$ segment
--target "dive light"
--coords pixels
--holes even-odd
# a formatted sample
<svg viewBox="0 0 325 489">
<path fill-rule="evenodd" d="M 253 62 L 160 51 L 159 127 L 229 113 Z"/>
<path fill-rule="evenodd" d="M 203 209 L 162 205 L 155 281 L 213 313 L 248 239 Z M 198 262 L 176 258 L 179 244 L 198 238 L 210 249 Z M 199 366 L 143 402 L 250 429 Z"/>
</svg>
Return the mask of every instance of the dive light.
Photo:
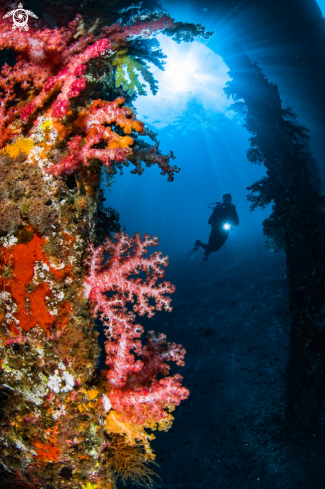
<svg viewBox="0 0 325 489">
<path fill-rule="evenodd" d="M 228 223 L 226 223 L 223 225 L 223 229 L 228 231 L 229 229 L 230 231 L 231 225 Z"/>
</svg>

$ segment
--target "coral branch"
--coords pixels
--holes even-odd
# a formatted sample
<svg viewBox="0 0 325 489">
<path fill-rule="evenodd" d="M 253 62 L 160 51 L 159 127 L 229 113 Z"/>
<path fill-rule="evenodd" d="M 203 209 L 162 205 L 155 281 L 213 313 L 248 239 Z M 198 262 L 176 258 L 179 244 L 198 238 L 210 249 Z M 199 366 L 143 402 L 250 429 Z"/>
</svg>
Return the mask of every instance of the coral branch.
<svg viewBox="0 0 325 489">
<path fill-rule="evenodd" d="M 157 280 L 164 277 L 164 272 L 162 268 L 168 266 L 168 258 L 157 252 L 153 254 L 148 258 L 143 257 L 149 246 L 158 246 L 158 238 L 145 235 L 142 242 L 137 232 L 132 239 L 128 235 L 120 234 L 115 235 L 115 241 L 107 239 L 103 246 L 96 249 L 89 247 L 92 253 L 87 262 L 90 267 L 89 275 L 86 277 L 86 281 L 91 290 L 89 296 L 94 304 L 94 313 L 101 311 L 101 317 L 105 320 L 109 318 L 111 327 L 119 326 L 121 322 L 129 321 L 134 315 L 123 310 L 127 301 L 133 303 L 136 298 L 137 302 L 132 309 L 142 315 L 154 316 L 154 309 L 160 310 L 164 309 L 170 311 L 170 305 L 171 299 L 163 294 L 174 292 L 174 287 L 168 282 L 164 282 L 156 287 Z M 108 290 L 117 291 L 117 309 L 115 302 L 107 298 L 105 294 Z M 142 270 L 146 275 L 146 281 L 139 278 L 128 278 L 133 274 L 139 274 Z M 108 262 L 101 264 L 104 252 L 109 253 L 110 257 Z M 149 298 L 155 298 L 156 307 L 149 305 Z M 122 317 L 119 316 L 122 311 Z"/>
<path fill-rule="evenodd" d="M 85 80 L 82 75 L 87 61 L 98 56 L 109 47 L 108 39 L 102 39 L 89 46 L 94 40 L 94 35 L 86 33 L 75 41 L 74 37 L 81 21 L 81 16 L 77 16 L 67 27 L 59 29 L 52 29 L 36 30 L 32 28 L 28 31 L 12 31 L 10 24 L 4 20 L 0 20 L 0 49 L 14 49 L 17 62 L 13 68 L 5 64 L 2 69 L 0 77 L 0 121 L 0 148 L 12 135 L 20 133 L 19 124 L 13 127 L 12 123 L 21 116 L 23 121 L 27 121 L 31 115 L 49 99 L 55 91 L 61 90 L 54 112 L 55 116 L 63 116 L 69 104 L 69 98 L 79 95 L 85 84 Z M 27 105 L 21 104 L 8 108 L 8 104 L 17 98 L 15 85 L 19 85 L 22 90 L 42 91 L 32 100 L 28 101 Z"/>
<path fill-rule="evenodd" d="M 121 97 L 112 102 L 107 102 L 99 100 L 95 101 L 90 108 L 87 115 L 82 114 L 76 122 L 76 125 L 80 127 L 87 135 L 86 140 L 82 141 L 82 136 L 76 136 L 68 143 L 69 155 L 48 170 L 48 173 L 58 176 L 64 172 L 71 173 L 77 169 L 82 163 L 87 166 L 90 159 L 95 158 L 99 159 L 106 167 L 110 166 L 112 160 L 118 162 L 125 161 L 127 157 L 131 152 L 130 146 L 133 144 L 133 140 L 130 136 L 123 137 L 112 131 L 110 127 L 103 124 L 115 124 L 123 129 L 126 134 L 130 134 L 132 130 L 140 132 L 143 130 L 143 124 L 135 119 L 132 109 L 125 107 L 119 107 L 124 103 L 125 99 Z M 107 144 L 105 149 L 93 148 L 102 141 Z"/>
<path fill-rule="evenodd" d="M 165 276 L 163 268 L 168 265 L 168 258 L 156 252 L 149 257 L 144 257 L 149 246 L 158 246 L 158 238 L 145 235 L 142 242 L 137 232 L 132 238 L 119 232 L 113 240 L 109 239 L 101 246 L 97 248 L 90 246 L 90 255 L 87 261 L 89 273 L 86 279 L 86 290 L 92 305 L 94 315 L 99 314 L 105 324 L 107 340 L 105 344 L 106 363 L 109 367 L 106 376 L 111 388 L 109 396 L 112 407 L 123 415 L 123 420 L 144 424 L 148 418 L 157 421 L 168 416 L 165 408 L 177 405 L 188 396 L 188 391 L 180 385 L 181 377 L 177 375 L 158 380 L 157 375 L 168 375 L 169 367 L 166 362 L 173 361 L 183 366 L 185 351 L 180 345 L 166 344 L 164 335 L 156 336 L 150 331 L 147 345 L 143 346 L 139 339 L 143 331 L 142 327 L 135 323 L 135 314 L 153 316 L 155 310 L 171 310 L 169 294 L 176 289 L 168 282 L 163 282 L 157 285 L 157 281 Z M 145 279 L 132 277 L 141 272 L 147 275 Z M 126 302 L 133 303 L 132 310 L 127 309 Z M 108 261 L 104 262 L 104 254 L 110 255 Z M 149 303 L 150 298 L 154 300 L 155 306 Z M 134 354 L 142 358 L 135 359 Z"/>
<path fill-rule="evenodd" d="M 72 57 L 70 61 L 56 76 L 48 78 L 40 94 L 29 104 L 23 110 L 21 116 L 25 123 L 31 115 L 39 108 L 43 107 L 44 103 L 49 100 L 53 93 L 60 90 L 60 93 L 52 106 L 52 116 L 60 118 L 65 115 L 70 104 L 69 99 L 73 97 L 77 97 L 85 87 L 86 83 L 86 78 L 82 76 L 86 68 L 86 62 L 99 56 L 109 48 L 110 44 L 108 39 L 102 39 L 97 41 L 92 45 L 87 47 L 85 51 Z"/>
<path fill-rule="evenodd" d="M 158 90 L 158 83 L 148 68 L 132 56 L 127 55 L 128 49 L 120 50 L 115 56 L 115 58 L 112 65 L 116 67 L 116 76 L 115 87 L 118 88 L 121 84 L 124 91 L 131 95 L 137 92 L 140 95 L 147 95 L 144 84 L 140 80 L 139 76 L 141 75 L 146 82 L 148 82 L 152 92 L 155 96 Z M 127 78 L 125 75 L 125 68 L 127 73 Z"/>
<path fill-rule="evenodd" d="M 144 424 L 149 419 L 156 421 L 169 417 L 166 409 L 180 404 L 181 401 L 187 398 L 189 394 L 188 390 L 181 386 L 182 377 L 177 374 L 172 377 L 163 378 L 158 381 L 153 383 L 149 389 L 143 388 L 137 391 L 129 390 L 113 389 L 110 395 L 110 399 L 113 409 L 122 414 L 122 418 L 124 422 L 129 421 L 135 424 Z"/>
</svg>

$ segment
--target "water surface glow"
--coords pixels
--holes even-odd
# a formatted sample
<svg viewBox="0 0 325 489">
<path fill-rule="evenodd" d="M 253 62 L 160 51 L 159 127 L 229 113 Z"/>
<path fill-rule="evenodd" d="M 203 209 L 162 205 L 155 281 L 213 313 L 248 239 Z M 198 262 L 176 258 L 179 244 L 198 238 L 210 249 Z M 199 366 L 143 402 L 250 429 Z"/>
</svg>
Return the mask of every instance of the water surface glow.
<svg viewBox="0 0 325 489">
<path fill-rule="evenodd" d="M 317 2 L 322 12 L 324 18 L 325 16 L 325 0 L 317 0 Z"/>
<path fill-rule="evenodd" d="M 159 35 L 158 39 L 165 55 L 167 55 L 165 68 L 164 72 L 151 64 L 151 69 L 159 84 L 159 92 L 153 96 L 148 87 L 148 96 L 139 96 L 135 103 L 138 117 L 156 128 L 161 129 L 175 123 L 176 119 L 182 117 L 187 108 L 188 103 L 194 99 L 210 114 L 224 113 L 229 118 L 233 117 L 233 112 L 228 110 L 230 103 L 224 93 L 223 88 L 229 79 L 227 67 L 221 57 L 200 42 L 187 43 L 183 42 L 178 44 L 164 35 Z"/>
</svg>

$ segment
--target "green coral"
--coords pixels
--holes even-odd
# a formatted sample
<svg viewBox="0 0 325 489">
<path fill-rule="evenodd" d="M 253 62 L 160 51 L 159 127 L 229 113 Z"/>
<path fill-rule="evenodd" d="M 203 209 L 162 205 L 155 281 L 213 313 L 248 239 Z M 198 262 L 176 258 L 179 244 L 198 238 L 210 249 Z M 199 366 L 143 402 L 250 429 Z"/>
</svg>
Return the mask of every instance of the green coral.
<svg viewBox="0 0 325 489">
<path fill-rule="evenodd" d="M 149 85 L 154 96 L 158 90 L 158 83 L 153 76 L 144 62 L 141 62 L 126 53 L 129 51 L 125 49 L 118 52 L 114 57 L 113 64 L 116 67 L 115 82 L 116 89 L 122 85 L 123 90 L 132 96 L 137 91 L 138 95 L 147 95 L 146 89 L 146 85 L 141 82 L 139 77 L 142 76 L 143 78 Z M 126 76 L 127 73 L 128 79 Z"/>
</svg>

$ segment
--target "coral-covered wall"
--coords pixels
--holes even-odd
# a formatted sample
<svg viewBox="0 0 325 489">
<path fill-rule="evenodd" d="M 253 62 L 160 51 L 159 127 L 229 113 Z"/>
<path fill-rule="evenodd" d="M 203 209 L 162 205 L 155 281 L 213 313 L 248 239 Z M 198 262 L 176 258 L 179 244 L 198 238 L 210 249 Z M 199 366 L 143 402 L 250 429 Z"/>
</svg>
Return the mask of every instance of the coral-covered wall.
<svg viewBox="0 0 325 489">
<path fill-rule="evenodd" d="M 60 481 L 60 487 L 113 488 L 118 478 L 150 485 L 153 473 L 147 464 L 155 459 L 150 443 L 155 429 L 168 430 L 173 420 L 171 412 L 188 394 L 180 375 L 169 375 L 169 361 L 183 366 L 185 350 L 179 345 L 166 342 L 166 336 L 149 331 L 146 344 L 140 340 L 144 329 L 136 322 L 138 314 L 152 316 L 155 310 L 171 310 L 169 294 L 175 290 L 169 282 L 161 282 L 168 260 L 158 252 L 146 257 L 148 246 L 158 246 L 157 238 L 111 234 L 119 229 L 114 213 L 102 207 L 101 175 L 105 169 L 108 179 L 118 166 L 134 164 L 136 173 L 142 173 L 141 163 L 158 165 L 170 181 L 178 168 L 169 164 L 174 155 L 162 155 L 155 137 L 135 116 L 124 100 L 127 94 L 115 79 L 114 62 L 119 52 L 125 49 L 131 54 L 134 39 L 148 39 L 156 32 L 167 30 L 178 38 L 204 34 L 204 28 L 176 24 L 168 17 L 151 14 L 134 23 L 101 28 L 96 25 L 86 31 L 80 15 L 65 28 L 13 32 L 5 19 L 0 22 L 0 49 L 11 48 L 16 52 L 16 64 L 12 67 L 4 65 L 0 78 L 0 115 L 1 137 L 0 169 L 0 321 L 0 383 L 5 401 L 0 422 L 0 460 L 5 470 L 25 485 L 37 488 Z M 100 315 L 106 336 L 106 370 L 97 375 L 99 348 L 93 320 Z M 154 140 L 153 146 L 141 140 L 141 134 Z M 108 93 L 108 100 L 98 99 L 98 93 Z M 107 223 L 105 240 L 103 222 Z"/>
</svg>

